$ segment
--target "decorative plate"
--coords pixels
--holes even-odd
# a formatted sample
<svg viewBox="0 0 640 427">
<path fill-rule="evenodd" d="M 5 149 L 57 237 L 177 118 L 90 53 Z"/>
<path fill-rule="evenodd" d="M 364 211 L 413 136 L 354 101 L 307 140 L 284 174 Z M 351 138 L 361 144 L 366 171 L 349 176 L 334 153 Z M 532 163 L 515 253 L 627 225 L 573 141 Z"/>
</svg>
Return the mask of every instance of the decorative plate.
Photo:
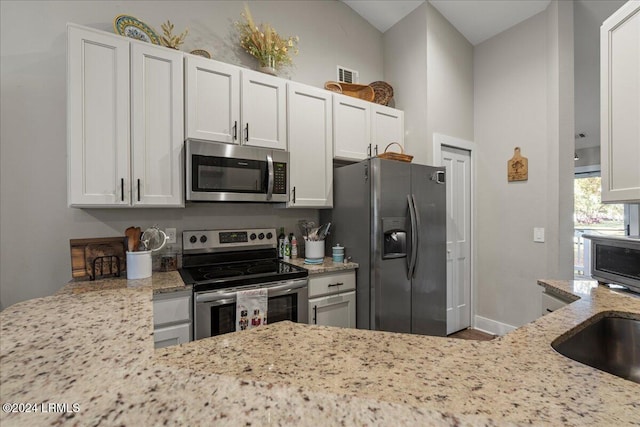
<svg viewBox="0 0 640 427">
<path fill-rule="evenodd" d="M 369 84 L 373 89 L 375 94 L 373 102 L 386 106 L 393 97 L 393 88 L 387 83 L 383 81 L 377 81 Z"/>
<path fill-rule="evenodd" d="M 126 15 L 119 15 L 114 20 L 114 30 L 117 34 L 158 45 L 160 45 L 160 41 L 158 36 L 154 30 L 146 24 L 132 16 Z"/>
<path fill-rule="evenodd" d="M 207 51 L 203 49 L 197 49 L 190 52 L 191 54 L 201 56 L 206 58 L 211 59 L 211 54 Z"/>
</svg>

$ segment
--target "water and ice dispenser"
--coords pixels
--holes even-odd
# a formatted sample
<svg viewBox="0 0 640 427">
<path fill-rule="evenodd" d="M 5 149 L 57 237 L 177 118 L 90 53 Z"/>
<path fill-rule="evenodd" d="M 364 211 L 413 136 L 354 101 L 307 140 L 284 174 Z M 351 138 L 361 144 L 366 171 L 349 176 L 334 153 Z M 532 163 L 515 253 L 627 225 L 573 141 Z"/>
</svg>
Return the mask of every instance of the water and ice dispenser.
<svg viewBox="0 0 640 427">
<path fill-rule="evenodd" d="M 407 249 L 406 238 L 407 234 L 406 229 L 406 217 L 388 217 L 386 218 L 382 218 L 383 238 L 383 246 L 382 259 L 402 258 L 407 256 Z"/>
</svg>

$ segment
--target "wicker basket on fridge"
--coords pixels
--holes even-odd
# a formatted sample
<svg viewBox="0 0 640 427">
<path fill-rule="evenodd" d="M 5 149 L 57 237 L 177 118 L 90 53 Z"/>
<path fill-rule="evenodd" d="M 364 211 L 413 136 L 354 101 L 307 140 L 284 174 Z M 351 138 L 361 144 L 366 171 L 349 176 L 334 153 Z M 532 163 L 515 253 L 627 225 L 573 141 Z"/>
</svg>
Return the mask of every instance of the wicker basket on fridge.
<svg viewBox="0 0 640 427">
<path fill-rule="evenodd" d="M 404 154 L 404 149 L 400 144 L 396 142 L 392 142 L 386 146 L 385 151 L 377 156 L 378 158 L 401 161 L 406 162 L 411 162 L 414 157 L 410 155 Z M 392 145 L 397 145 L 400 149 L 400 153 L 392 152 L 386 152 Z"/>
</svg>

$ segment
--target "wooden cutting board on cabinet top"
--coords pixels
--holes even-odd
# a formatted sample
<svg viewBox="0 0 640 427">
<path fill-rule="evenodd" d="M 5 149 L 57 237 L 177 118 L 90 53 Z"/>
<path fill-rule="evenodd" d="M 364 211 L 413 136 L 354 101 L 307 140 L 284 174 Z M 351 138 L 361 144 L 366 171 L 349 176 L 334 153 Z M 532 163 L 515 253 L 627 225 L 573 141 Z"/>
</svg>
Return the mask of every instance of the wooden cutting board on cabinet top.
<svg viewBox="0 0 640 427">
<path fill-rule="evenodd" d="M 125 236 L 118 237 L 95 238 L 77 239 L 70 239 L 70 244 L 72 277 L 76 279 L 89 278 L 94 275 L 93 267 L 94 259 L 107 256 L 115 257 L 102 263 L 100 261 L 96 264 L 97 276 L 110 276 L 117 272 L 119 260 L 119 270 L 120 274 L 126 271 L 126 259 Z"/>
</svg>

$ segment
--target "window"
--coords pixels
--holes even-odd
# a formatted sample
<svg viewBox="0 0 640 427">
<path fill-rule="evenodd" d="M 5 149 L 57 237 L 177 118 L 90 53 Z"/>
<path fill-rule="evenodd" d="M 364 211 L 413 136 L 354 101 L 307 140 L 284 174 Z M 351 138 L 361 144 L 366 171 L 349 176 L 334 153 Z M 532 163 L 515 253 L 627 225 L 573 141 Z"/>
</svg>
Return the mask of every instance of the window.
<svg viewBox="0 0 640 427">
<path fill-rule="evenodd" d="M 625 235 L 625 210 L 623 204 L 601 204 L 601 176 L 588 176 L 586 177 L 575 177 L 574 182 L 574 276 L 577 278 L 590 277 L 590 242 L 582 237 L 583 234 Z"/>
</svg>

